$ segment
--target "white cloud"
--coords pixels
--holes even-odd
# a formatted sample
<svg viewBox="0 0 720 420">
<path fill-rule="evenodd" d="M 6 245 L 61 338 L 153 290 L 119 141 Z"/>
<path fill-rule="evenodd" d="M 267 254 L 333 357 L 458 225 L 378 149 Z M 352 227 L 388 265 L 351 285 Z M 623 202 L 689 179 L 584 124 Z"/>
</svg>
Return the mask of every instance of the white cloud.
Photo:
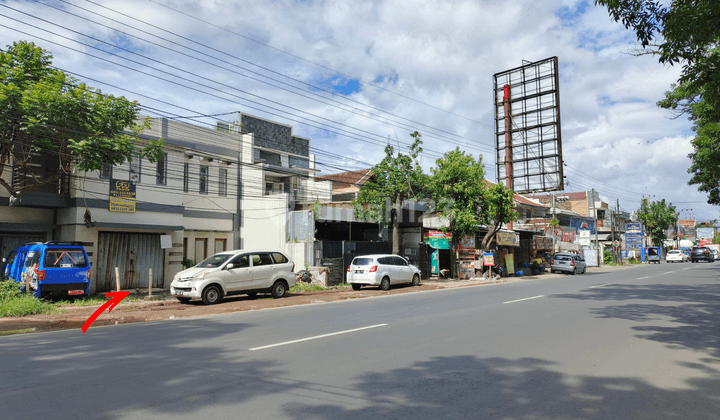
<svg viewBox="0 0 720 420">
<path fill-rule="evenodd" d="M 574 0 L 496 2 L 492 1 L 416 1 L 411 8 L 406 1 L 257 1 L 157 1 L 191 16 L 180 14 L 152 2 L 100 1 L 107 9 L 82 2 L 87 12 L 66 4 L 55 4 L 84 18 L 75 18 L 34 2 L 9 1 L 3 4 L 96 38 L 124 45 L 165 65 L 115 51 L 142 64 L 133 64 L 92 49 L 99 42 L 6 9 L 6 25 L 32 34 L 26 35 L 1 27 L 0 33 L 6 44 L 19 39 L 33 40 L 54 53 L 56 66 L 118 87 L 87 81 L 109 93 L 122 94 L 170 114 L 212 114 L 238 110 L 292 125 L 297 134 L 312 138 L 312 147 L 349 157 L 345 162 L 318 157 L 319 162 L 354 170 L 357 159 L 372 163 L 381 159 L 385 142 L 410 144 L 409 132 L 421 131 L 427 152 L 423 160 L 428 167 L 443 152 L 458 146 L 474 155 L 483 154 L 490 178 L 495 176 L 492 74 L 521 65 L 523 61 L 559 56 L 564 158 L 571 190 L 599 189 L 612 202 L 619 197 L 622 207 L 632 211 L 644 193 L 676 202 L 689 202 L 698 218 L 717 218 L 717 208 L 694 202 L 705 202 L 704 195 L 688 185 L 689 121 L 668 119 L 669 114 L 655 105 L 679 74 L 678 67 L 665 68 L 650 56 L 635 57 L 628 53 L 637 47 L 632 33 L 610 19 L 605 9 Z M 316 99 L 301 82 L 317 83 L 334 75 L 330 68 L 367 82 L 351 97 L 355 103 L 325 94 Z M 72 47 L 166 79 L 155 78 L 67 49 Z M 337 108 L 332 101 L 344 102 L 343 108 L 362 108 L 364 116 Z M 127 36 L 91 23 L 86 18 L 132 34 Z M 190 79 L 186 81 L 148 69 L 146 65 Z M 317 127 L 326 125 L 339 134 L 321 135 Z M 283 90 L 249 79 L 245 75 L 264 80 L 287 89 Z M 150 43 L 150 41 L 200 59 L 195 60 Z M 92 46 L 79 46 L 58 35 L 84 41 Z M 382 90 L 368 82 L 385 77 Z M 287 92 L 300 90 L 321 102 Z M 30 29 L 21 22 L 33 23 L 44 29 Z M 165 103 L 131 94 L 135 91 Z M 39 41 L 41 36 L 61 45 Z M 94 13 L 117 19 L 113 22 Z M 247 38 L 271 45 L 265 47 Z M 237 65 L 261 74 L 251 74 Z M 200 22 L 195 17 L 222 28 Z M 137 18 L 140 22 L 113 11 Z"/>
</svg>

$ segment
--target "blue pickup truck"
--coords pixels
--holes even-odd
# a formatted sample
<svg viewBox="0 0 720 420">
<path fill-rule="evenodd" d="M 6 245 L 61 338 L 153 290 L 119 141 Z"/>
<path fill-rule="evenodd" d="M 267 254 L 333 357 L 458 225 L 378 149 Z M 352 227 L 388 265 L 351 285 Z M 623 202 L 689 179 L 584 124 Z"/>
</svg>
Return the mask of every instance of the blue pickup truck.
<svg viewBox="0 0 720 420">
<path fill-rule="evenodd" d="M 24 245 L 13 250 L 4 260 L 5 265 L 4 276 L 17 282 L 25 283 L 29 280 L 31 290 L 36 297 L 51 296 L 80 296 L 89 294 L 89 287 L 91 275 L 90 265 L 87 254 L 82 244 L 74 242 L 44 242 Z"/>
</svg>

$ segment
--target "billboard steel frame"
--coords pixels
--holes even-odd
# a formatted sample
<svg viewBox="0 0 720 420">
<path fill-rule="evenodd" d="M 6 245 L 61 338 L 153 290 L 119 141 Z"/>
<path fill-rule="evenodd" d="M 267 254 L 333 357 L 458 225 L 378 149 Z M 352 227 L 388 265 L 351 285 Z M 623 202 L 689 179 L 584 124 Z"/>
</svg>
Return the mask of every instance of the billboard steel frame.
<svg viewBox="0 0 720 420">
<path fill-rule="evenodd" d="M 519 67 L 493 75 L 494 89 L 497 182 L 506 184 L 517 193 L 528 193 L 564 190 L 562 149 L 560 125 L 558 62 L 557 56 L 539 61 L 525 64 Z"/>
</svg>

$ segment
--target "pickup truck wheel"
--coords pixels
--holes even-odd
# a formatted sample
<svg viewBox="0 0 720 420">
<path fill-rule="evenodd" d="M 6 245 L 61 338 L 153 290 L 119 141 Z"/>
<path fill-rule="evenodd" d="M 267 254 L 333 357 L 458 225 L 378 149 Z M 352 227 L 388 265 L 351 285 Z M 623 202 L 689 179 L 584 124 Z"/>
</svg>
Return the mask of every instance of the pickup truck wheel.
<svg viewBox="0 0 720 420">
<path fill-rule="evenodd" d="M 203 290 L 202 296 L 202 300 L 204 304 L 209 305 L 218 303 L 221 297 L 221 292 L 217 286 L 212 285 L 207 287 Z"/>
<path fill-rule="evenodd" d="M 352 289 L 356 291 L 361 289 L 362 285 L 360 284 L 351 284 Z"/>
<path fill-rule="evenodd" d="M 286 285 L 283 281 L 277 280 L 272 287 L 271 292 L 273 298 L 281 298 L 285 296 L 287 289 Z"/>
<path fill-rule="evenodd" d="M 185 297 L 177 297 L 177 299 L 180 303 L 185 304 L 189 303 L 191 300 L 191 298 Z"/>
</svg>

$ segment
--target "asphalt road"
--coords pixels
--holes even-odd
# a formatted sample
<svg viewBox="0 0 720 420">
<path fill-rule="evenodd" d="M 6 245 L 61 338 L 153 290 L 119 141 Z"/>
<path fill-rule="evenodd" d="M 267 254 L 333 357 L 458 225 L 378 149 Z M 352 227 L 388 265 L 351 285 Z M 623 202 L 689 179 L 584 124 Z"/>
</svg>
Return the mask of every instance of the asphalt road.
<svg viewBox="0 0 720 420">
<path fill-rule="evenodd" d="M 92 328 L 84 335 L 78 330 L 0 337 L 0 417 L 10 419 L 378 419 L 585 419 L 720 419 L 720 263 L 644 265 L 613 272 L 418 293 L 182 320 Z"/>
</svg>

